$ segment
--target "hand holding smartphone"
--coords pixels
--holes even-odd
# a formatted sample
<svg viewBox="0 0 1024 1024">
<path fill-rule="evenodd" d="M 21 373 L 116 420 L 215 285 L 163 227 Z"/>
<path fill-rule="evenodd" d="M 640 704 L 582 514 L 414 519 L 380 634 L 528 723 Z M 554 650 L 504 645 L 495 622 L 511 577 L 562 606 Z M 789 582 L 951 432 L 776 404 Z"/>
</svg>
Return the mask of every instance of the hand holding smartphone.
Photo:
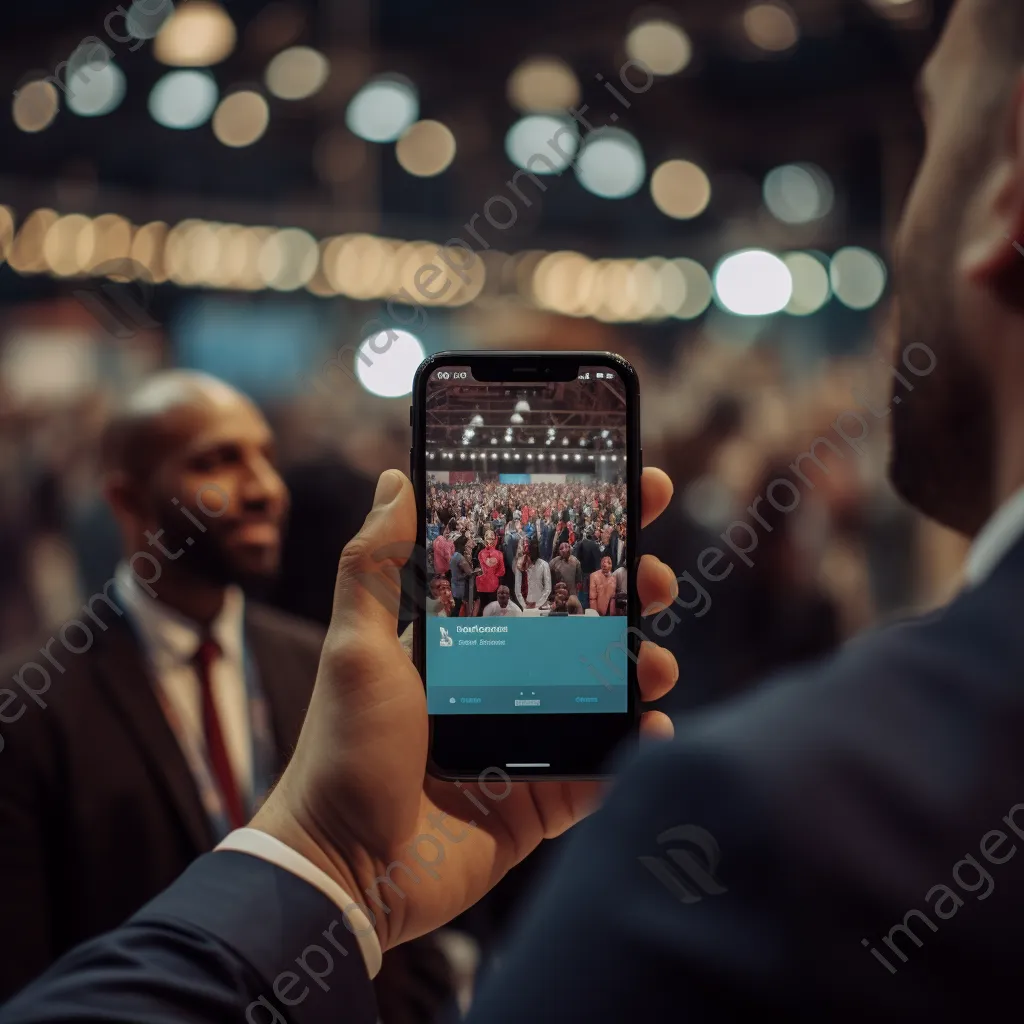
<svg viewBox="0 0 1024 1024">
<path fill-rule="evenodd" d="M 449 568 L 466 544 L 461 536 L 450 555 L 445 537 L 433 541 L 434 570 L 426 612 L 416 622 L 416 662 L 424 678 L 432 727 L 430 771 L 446 779 L 476 778 L 492 767 L 514 778 L 597 778 L 611 750 L 636 730 L 638 708 L 635 670 L 639 644 L 639 610 L 635 573 L 640 498 L 639 397 L 635 371 L 624 359 L 610 353 L 444 353 L 424 362 L 414 384 L 412 474 L 417 496 L 420 544 L 426 544 L 427 494 L 443 522 L 463 519 L 482 545 L 471 584 Z M 444 615 L 448 591 L 460 610 Z"/>
</svg>

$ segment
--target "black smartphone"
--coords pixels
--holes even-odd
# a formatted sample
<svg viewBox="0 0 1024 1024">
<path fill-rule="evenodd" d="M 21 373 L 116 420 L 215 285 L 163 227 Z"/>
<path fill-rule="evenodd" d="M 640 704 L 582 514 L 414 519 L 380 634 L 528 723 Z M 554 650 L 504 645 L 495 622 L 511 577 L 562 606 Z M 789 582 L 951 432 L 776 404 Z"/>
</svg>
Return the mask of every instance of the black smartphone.
<svg viewBox="0 0 1024 1024">
<path fill-rule="evenodd" d="M 458 352 L 435 355 L 421 364 L 414 383 L 412 473 L 418 504 L 418 557 L 423 557 L 424 585 L 413 638 L 416 661 L 424 679 L 431 724 L 430 773 L 446 779 L 573 779 L 602 777 L 610 751 L 636 736 L 639 709 L 636 670 L 640 639 L 636 568 L 640 519 L 639 389 L 635 369 L 618 355 L 599 352 L 545 353 Z"/>
</svg>

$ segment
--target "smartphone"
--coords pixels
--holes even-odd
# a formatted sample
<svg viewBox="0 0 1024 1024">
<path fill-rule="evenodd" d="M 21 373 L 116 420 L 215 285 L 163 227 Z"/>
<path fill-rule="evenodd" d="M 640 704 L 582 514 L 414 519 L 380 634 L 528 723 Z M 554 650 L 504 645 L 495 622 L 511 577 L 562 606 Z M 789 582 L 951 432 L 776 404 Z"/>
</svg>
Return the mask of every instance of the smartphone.
<svg viewBox="0 0 1024 1024">
<path fill-rule="evenodd" d="M 413 390 L 411 470 L 418 501 L 418 558 L 432 556 L 414 632 L 414 655 L 424 680 L 431 723 L 430 773 L 444 779 L 578 779 L 603 777 L 611 751 L 636 737 L 639 709 L 636 670 L 640 639 L 636 569 L 640 520 L 639 388 L 634 368 L 618 355 L 600 352 L 546 353 L 447 352 L 428 358 L 418 369 Z"/>
</svg>

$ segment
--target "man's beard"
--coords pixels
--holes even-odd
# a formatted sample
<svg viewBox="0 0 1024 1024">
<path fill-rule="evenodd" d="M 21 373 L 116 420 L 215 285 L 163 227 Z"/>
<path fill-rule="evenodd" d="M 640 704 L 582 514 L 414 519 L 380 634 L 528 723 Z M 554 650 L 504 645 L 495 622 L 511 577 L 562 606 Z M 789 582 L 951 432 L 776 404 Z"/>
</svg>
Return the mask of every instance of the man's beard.
<svg viewBox="0 0 1024 1024">
<path fill-rule="evenodd" d="M 175 561 L 179 567 L 195 578 L 216 586 L 239 585 L 248 593 L 255 596 L 265 595 L 270 590 L 277 575 L 276 567 L 269 571 L 255 571 L 239 564 L 230 554 L 212 531 L 191 524 L 181 513 L 172 514 L 168 513 L 160 524 L 163 531 L 162 543 L 172 553 L 178 550 L 184 551 Z"/>
</svg>

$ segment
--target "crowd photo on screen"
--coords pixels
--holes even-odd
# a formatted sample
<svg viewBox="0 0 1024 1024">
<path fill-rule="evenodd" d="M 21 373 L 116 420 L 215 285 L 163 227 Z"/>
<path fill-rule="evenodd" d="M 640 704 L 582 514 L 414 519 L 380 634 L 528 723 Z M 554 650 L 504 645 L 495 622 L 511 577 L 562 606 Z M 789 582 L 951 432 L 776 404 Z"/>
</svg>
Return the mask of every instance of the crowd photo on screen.
<svg viewBox="0 0 1024 1024">
<path fill-rule="evenodd" d="M 428 398 L 426 535 L 429 587 L 427 613 L 451 617 L 626 615 L 628 586 L 626 455 L 623 444 L 624 405 L 617 389 L 580 382 L 515 389 L 485 385 L 434 390 Z"/>
</svg>

